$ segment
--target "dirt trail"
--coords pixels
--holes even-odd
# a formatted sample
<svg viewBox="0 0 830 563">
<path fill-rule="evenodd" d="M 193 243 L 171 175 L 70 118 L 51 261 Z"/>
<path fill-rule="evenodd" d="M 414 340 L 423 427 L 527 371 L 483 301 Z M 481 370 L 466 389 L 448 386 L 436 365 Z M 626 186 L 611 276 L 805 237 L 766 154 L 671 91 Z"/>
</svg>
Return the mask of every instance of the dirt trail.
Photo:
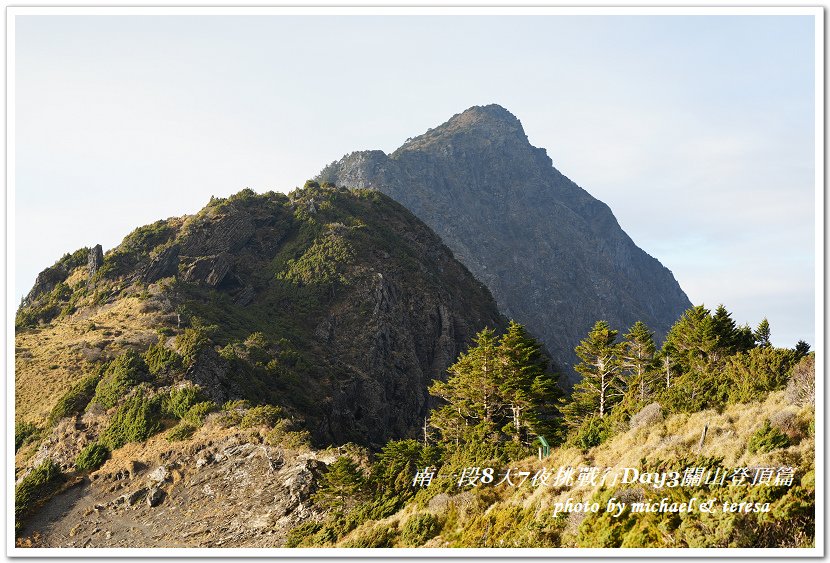
<svg viewBox="0 0 830 563">
<path fill-rule="evenodd" d="M 217 440 L 205 440 L 159 451 L 160 443 L 150 444 L 133 461 L 111 460 L 83 483 L 70 488 L 52 499 L 28 520 L 19 537 L 36 538 L 34 544 L 40 547 L 279 547 L 284 541 L 286 533 L 300 522 L 320 516 L 310 499 L 324 466 L 314 453 L 287 452 L 281 448 L 246 442 L 243 435 L 229 435 Z"/>
</svg>

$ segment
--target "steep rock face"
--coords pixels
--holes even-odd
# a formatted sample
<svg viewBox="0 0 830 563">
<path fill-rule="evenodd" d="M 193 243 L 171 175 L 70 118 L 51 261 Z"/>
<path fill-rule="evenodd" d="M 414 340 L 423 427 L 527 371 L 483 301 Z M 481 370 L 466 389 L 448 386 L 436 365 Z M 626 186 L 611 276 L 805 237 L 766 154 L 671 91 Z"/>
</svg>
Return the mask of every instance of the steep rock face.
<svg viewBox="0 0 830 563">
<path fill-rule="evenodd" d="M 353 153 L 323 169 L 318 179 L 346 186 L 375 189 L 393 197 L 430 226 L 461 261 L 490 289 L 502 312 L 520 322 L 541 337 L 560 367 L 572 366 L 576 359 L 573 349 L 597 319 L 602 319 L 623 330 L 642 319 L 661 337 L 690 303 L 670 271 L 634 244 L 618 224 L 609 208 L 556 170 L 544 149 L 531 146 L 518 119 L 499 105 L 471 108 L 423 135 L 410 140 L 389 156 L 378 150 Z"/>
</svg>

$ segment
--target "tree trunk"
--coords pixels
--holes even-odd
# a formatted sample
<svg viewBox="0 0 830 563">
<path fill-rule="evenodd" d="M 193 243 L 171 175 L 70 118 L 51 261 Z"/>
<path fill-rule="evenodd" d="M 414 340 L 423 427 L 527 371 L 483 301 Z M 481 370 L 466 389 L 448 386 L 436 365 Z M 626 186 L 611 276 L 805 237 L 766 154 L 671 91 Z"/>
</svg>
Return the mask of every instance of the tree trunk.
<svg viewBox="0 0 830 563">
<path fill-rule="evenodd" d="M 511 408 L 513 412 L 514 425 L 516 430 L 515 439 L 516 442 L 521 442 L 521 435 L 520 437 L 521 430 L 520 413 L 522 408 L 514 404 Z"/>
<path fill-rule="evenodd" d="M 605 381 L 605 375 L 602 375 L 600 382 L 600 397 L 599 414 L 600 418 L 604 418 L 605 404 L 605 392 L 606 388 Z"/>
</svg>

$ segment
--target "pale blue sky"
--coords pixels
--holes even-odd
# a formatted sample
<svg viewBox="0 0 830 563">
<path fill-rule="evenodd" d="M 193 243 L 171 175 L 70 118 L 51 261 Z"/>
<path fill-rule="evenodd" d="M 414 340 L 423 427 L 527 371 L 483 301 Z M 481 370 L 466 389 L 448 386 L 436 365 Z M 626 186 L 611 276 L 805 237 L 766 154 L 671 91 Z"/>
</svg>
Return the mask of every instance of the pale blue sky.
<svg viewBox="0 0 830 563">
<path fill-rule="evenodd" d="M 17 16 L 16 21 L 16 221 L 15 296 L 29 291 L 37 273 L 67 252 L 99 242 L 108 250 L 137 226 L 162 218 L 196 212 L 214 195 L 225 196 L 243 189 L 289 191 L 347 152 L 363 149 L 393 150 L 408 138 L 422 133 L 472 105 L 499 103 L 520 118 L 532 144 L 546 148 L 558 169 L 608 205 L 635 242 L 671 269 L 693 303 L 714 307 L 722 301 L 738 321 L 755 325 L 767 315 L 775 344 L 790 346 L 802 338 L 815 345 L 814 30 L 811 16 L 463 16 L 459 17 L 269 16 Z"/>
</svg>

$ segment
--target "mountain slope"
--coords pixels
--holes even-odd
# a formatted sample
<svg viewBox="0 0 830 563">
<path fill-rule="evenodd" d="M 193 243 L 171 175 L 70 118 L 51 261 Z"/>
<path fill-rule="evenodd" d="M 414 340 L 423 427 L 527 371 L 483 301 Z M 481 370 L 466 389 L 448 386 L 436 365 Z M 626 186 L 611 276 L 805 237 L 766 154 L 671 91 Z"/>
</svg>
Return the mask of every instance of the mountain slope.
<svg viewBox="0 0 830 563">
<path fill-rule="evenodd" d="M 635 245 L 620 227 L 609 208 L 556 170 L 544 150 L 530 145 L 518 119 L 499 105 L 470 108 L 442 125 L 408 141 L 389 156 L 378 150 L 352 153 L 323 169 L 318 178 L 341 185 L 375 189 L 393 197 L 430 226 L 474 275 L 488 286 L 503 313 L 522 323 L 542 339 L 561 368 L 575 363 L 573 349 L 597 319 L 607 320 L 612 326 L 625 329 L 641 319 L 662 337 L 690 302 L 668 269 Z"/>
<path fill-rule="evenodd" d="M 244 191 L 227 199 L 214 200 L 196 215 L 165 220 L 134 230 L 120 246 L 104 255 L 97 249 L 82 249 L 43 272 L 18 312 L 16 342 L 16 420 L 42 426 L 62 396 L 82 379 L 129 350 L 147 354 L 148 348 L 159 345 L 158 358 L 175 349 L 183 358 L 181 367 L 135 378 L 160 389 L 186 381 L 198 384 L 207 398 L 219 404 L 236 399 L 280 405 L 321 443 L 355 442 L 376 446 L 392 438 L 416 435 L 428 410 L 427 384 L 445 376 L 446 369 L 483 326 L 502 327 L 505 323 L 487 289 L 463 267 L 430 229 L 388 196 L 372 191 L 351 191 L 312 183 L 290 195 Z"/>
</svg>

